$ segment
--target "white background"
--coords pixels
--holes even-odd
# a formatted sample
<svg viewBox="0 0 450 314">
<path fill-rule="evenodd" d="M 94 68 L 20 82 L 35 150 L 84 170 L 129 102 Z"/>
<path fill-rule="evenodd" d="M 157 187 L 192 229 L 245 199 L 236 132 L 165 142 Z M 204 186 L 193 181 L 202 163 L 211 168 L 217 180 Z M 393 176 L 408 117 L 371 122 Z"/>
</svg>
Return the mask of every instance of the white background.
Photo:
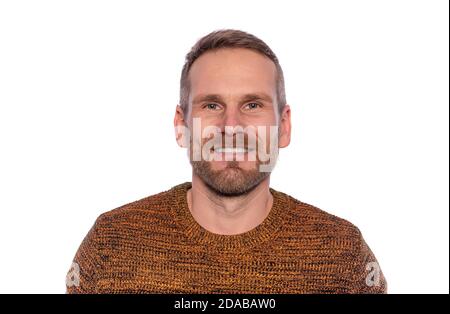
<svg viewBox="0 0 450 314">
<path fill-rule="evenodd" d="M 0 293 L 65 293 L 65 277 L 77 248 L 97 217 L 103 212 L 190 180 L 190 167 L 185 153 L 175 142 L 172 121 L 178 99 L 179 78 L 185 55 L 197 39 L 211 31 L 222 28 L 237 28 L 254 34 L 268 43 L 279 57 L 285 73 L 287 98 L 292 110 L 293 133 L 291 145 L 282 151 L 271 181 L 272 187 L 350 221 L 359 227 L 378 259 L 388 281 L 390 293 L 449 293 L 449 287 L 449 129 L 449 30 L 448 1 L 317 1 L 0 1 Z"/>
</svg>

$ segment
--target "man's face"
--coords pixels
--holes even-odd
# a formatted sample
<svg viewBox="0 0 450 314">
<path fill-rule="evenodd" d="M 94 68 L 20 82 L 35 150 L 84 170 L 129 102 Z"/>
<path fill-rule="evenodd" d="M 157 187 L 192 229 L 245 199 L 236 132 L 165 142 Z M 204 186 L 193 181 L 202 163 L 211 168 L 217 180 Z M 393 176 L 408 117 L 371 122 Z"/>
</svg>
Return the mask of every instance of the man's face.
<svg viewBox="0 0 450 314">
<path fill-rule="evenodd" d="M 189 112 L 184 118 L 191 134 L 189 154 L 194 173 L 201 178 L 203 182 L 219 194 L 231 196 L 244 194 L 250 191 L 270 175 L 270 171 L 264 170 L 260 166 L 275 162 L 276 156 L 267 157 L 271 153 L 278 153 L 278 133 L 270 139 L 271 131 L 278 131 L 280 119 L 276 95 L 276 67 L 270 59 L 252 50 L 236 48 L 238 49 L 221 49 L 205 53 L 194 62 L 189 73 L 190 88 L 189 99 Z"/>
</svg>

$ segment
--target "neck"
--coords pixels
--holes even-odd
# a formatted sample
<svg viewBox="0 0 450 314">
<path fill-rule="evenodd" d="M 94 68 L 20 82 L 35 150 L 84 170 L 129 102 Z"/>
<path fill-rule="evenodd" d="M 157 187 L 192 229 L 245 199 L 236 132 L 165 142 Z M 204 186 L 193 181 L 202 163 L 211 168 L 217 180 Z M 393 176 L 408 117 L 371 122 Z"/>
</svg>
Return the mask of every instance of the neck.
<svg viewBox="0 0 450 314">
<path fill-rule="evenodd" d="M 205 229 L 213 233 L 227 235 L 240 234 L 248 231 L 256 227 L 263 222 L 271 210 L 273 202 L 273 197 L 269 189 L 270 176 L 266 178 L 256 187 L 251 191 L 243 195 L 230 197 L 219 195 L 212 190 L 197 176 L 193 173 L 192 182 L 192 187 L 187 192 L 187 200 L 190 212 L 196 221 Z"/>
</svg>

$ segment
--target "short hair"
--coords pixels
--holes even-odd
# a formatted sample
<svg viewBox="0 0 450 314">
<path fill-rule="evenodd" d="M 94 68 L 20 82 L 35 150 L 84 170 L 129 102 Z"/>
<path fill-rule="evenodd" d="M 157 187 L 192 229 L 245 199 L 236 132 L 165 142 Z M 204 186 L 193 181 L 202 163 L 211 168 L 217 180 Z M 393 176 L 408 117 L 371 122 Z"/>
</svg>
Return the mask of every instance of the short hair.
<svg viewBox="0 0 450 314">
<path fill-rule="evenodd" d="M 188 108 L 188 102 L 190 89 L 190 85 L 188 77 L 189 71 L 196 59 L 206 52 L 226 48 L 243 48 L 250 49 L 267 57 L 275 64 L 277 72 L 276 77 L 276 90 L 278 107 L 280 114 L 286 103 L 285 88 L 283 72 L 276 55 L 265 42 L 253 35 L 243 31 L 232 29 L 224 29 L 211 32 L 197 41 L 185 58 L 185 62 L 182 70 L 180 82 L 180 97 L 179 104 L 185 113 Z"/>
</svg>

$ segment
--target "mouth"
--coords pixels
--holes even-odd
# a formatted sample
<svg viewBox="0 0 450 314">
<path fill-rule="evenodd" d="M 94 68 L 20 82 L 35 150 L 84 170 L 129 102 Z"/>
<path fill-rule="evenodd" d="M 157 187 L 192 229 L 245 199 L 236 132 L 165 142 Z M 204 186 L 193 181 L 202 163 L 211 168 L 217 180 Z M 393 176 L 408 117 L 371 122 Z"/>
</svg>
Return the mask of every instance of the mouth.
<svg viewBox="0 0 450 314">
<path fill-rule="evenodd" d="M 215 147 L 217 148 L 212 148 L 212 151 L 221 154 L 219 153 L 232 154 L 241 154 L 250 152 L 254 150 L 254 149 L 249 148 L 245 147 Z"/>
<path fill-rule="evenodd" d="M 253 152 L 256 152 L 256 149 L 248 147 L 213 147 L 211 150 L 211 154 L 214 156 L 212 160 L 219 161 L 230 161 L 234 160 L 239 161 L 246 161 L 244 160 L 252 161 L 254 157 L 252 157 Z"/>
</svg>

